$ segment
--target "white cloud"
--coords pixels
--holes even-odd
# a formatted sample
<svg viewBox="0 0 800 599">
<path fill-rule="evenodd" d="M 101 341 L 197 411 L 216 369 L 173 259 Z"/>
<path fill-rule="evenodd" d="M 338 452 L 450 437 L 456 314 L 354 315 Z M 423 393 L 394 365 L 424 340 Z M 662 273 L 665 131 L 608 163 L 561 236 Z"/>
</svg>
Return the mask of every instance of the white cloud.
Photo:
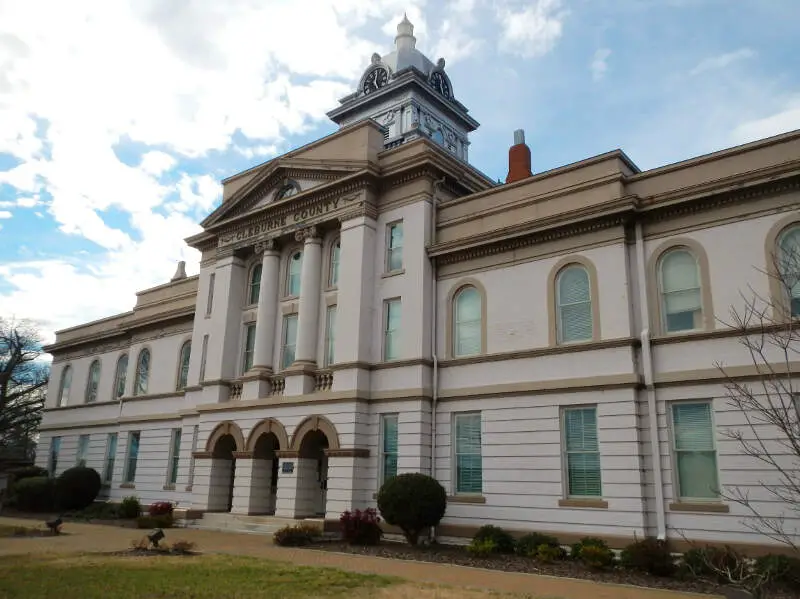
<svg viewBox="0 0 800 599">
<path fill-rule="evenodd" d="M 568 10 L 562 9 L 562 0 L 534 0 L 525 2 L 517 8 L 515 8 L 507 1 L 496 6 L 496 15 L 502 26 L 500 36 L 499 49 L 505 52 L 518 55 L 526 58 L 533 58 L 545 55 L 550 52 L 562 35 L 563 29 L 563 21 L 568 14 Z"/>
<path fill-rule="evenodd" d="M 608 48 L 599 48 L 594 54 L 590 66 L 593 80 L 598 81 L 603 79 L 608 68 L 608 59 L 611 54 L 611 50 Z"/>
<path fill-rule="evenodd" d="M 731 134 L 731 141 L 735 144 L 741 144 L 795 130 L 800 128 L 800 97 L 796 97 L 788 102 L 782 110 L 769 116 L 744 122 L 736 127 Z"/>
<path fill-rule="evenodd" d="M 745 59 L 754 57 L 756 54 L 751 48 L 741 48 L 741 49 L 731 52 L 711 57 L 703 60 L 699 63 L 690 71 L 690 75 L 696 75 L 708 71 L 722 69 L 734 63 Z"/>
<path fill-rule="evenodd" d="M 171 169 L 177 164 L 177 160 L 172 155 L 159 151 L 151 151 L 143 154 L 139 167 L 145 172 L 155 176 L 159 176 Z"/>
<path fill-rule="evenodd" d="M 8 219 L 12 218 L 13 214 L 9 211 L 4 210 L 0 210 L 0 219 Z"/>
</svg>

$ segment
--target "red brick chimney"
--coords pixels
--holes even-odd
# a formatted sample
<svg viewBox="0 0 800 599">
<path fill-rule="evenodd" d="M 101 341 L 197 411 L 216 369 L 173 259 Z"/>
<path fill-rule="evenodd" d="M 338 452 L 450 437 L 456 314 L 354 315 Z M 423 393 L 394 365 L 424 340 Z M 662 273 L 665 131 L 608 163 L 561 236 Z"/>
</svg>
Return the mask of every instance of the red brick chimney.
<svg viewBox="0 0 800 599">
<path fill-rule="evenodd" d="M 532 176 L 531 167 L 531 153 L 529 148 L 525 143 L 524 134 L 524 130 L 520 129 L 514 132 L 514 144 L 509 150 L 509 170 L 505 183 L 512 183 L 528 177 Z"/>
</svg>

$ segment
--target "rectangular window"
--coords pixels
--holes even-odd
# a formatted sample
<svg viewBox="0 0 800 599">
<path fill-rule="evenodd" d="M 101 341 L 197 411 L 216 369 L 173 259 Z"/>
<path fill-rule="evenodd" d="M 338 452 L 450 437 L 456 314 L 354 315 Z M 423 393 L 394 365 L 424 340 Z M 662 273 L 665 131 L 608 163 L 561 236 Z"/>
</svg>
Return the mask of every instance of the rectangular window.
<svg viewBox="0 0 800 599">
<path fill-rule="evenodd" d="M 456 414 L 454 418 L 455 440 L 455 477 L 457 494 L 478 494 L 482 492 L 482 467 L 481 444 L 481 413 L 470 413 L 468 414 Z"/>
<path fill-rule="evenodd" d="M 402 221 L 394 223 L 388 225 L 387 230 L 387 247 L 386 268 L 387 272 L 391 272 L 401 270 L 403 266 L 403 258 L 402 254 L 403 244 L 403 226 Z"/>
<path fill-rule="evenodd" d="M 381 416 L 381 447 L 380 484 L 397 475 L 398 457 L 398 414 L 386 414 Z"/>
<path fill-rule="evenodd" d="M 209 287 L 207 301 L 206 312 L 206 316 L 211 315 L 213 307 L 213 302 L 215 282 L 215 273 L 211 273 L 209 279 Z"/>
<path fill-rule="evenodd" d="M 191 454 L 190 466 L 189 470 L 187 486 L 188 486 L 188 491 L 192 487 L 194 478 L 195 464 L 195 459 L 194 454 L 197 450 L 198 441 L 199 425 L 194 425 L 192 433 Z"/>
<path fill-rule="evenodd" d="M 167 483 L 173 485 L 177 482 L 177 478 L 182 430 L 177 428 L 172 430 L 170 453 L 170 457 L 168 465 L 168 470 Z"/>
<path fill-rule="evenodd" d="M 400 334 L 401 312 L 401 300 L 398 298 L 384 301 L 384 361 L 399 359 L 400 355 Z"/>
<path fill-rule="evenodd" d="M 282 344 L 281 352 L 282 358 L 281 363 L 283 369 L 287 368 L 294 362 L 295 358 L 297 330 L 298 314 L 289 314 L 284 316 Z"/>
<path fill-rule="evenodd" d="M 332 305 L 327 308 L 326 317 L 325 342 L 325 350 L 324 365 L 327 367 L 334 363 L 335 357 L 335 332 L 337 309 L 337 305 Z"/>
<path fill-rule="evenodd" d="M 684 403 L 673 403 L 671 407 L 673 434 L 673 448 L 675 459 L 676 477 L 678 488 L 678 495 L 681 499 L 698 500 L 717 499 L 719 493 L 717 460 L 712 419 L 711 402 L 702 402 Z"/>
<path fill-rule="evenodd" d="M 242 373 L 246 372 L 252 368 L 253 363 L 254 345 L 255 342 L 256 324 L 248 324 L 245 329 L 245 340 L 242 365 Z"/>
<path fill-rule="evenodd" d="M 201 361 L 199 377 L 199 381 L 201 382 L 205 380 L 205 374 L 207 357 L 208 347 L 209 335 L 205 334 L 203 338 L 202 344 L 201 357 Z"/>
<path fill-rule="evenodd" d="M 133 483 L 135 480 L 140 442 L 140 437 L 141 433 L 138 431 L 129 432 L 127 456 L 124 480 L 127 483 Z"/>
<path fill-rule="evenodd" d="M 568 497 L 601 497 L 601 471 L 599 447 L 597 428 L 597 414 L 596 407 L 581 407 L 564 409 L 563 422 L 567 491 Z"/>
<path fill-rule="evenodd" d="M 86 466 L 86 461 L 87 461 L 90 438 L 90 435 L 80 435 L 78 439 L 78 443 L 76 455 L 76 466 Z"/>
<path fill-rule="evenodd" d="M 103 479 L 105 483 L 112 483 L 117 448 L 118 434 L 116 433 L 109 433 L 107 439 L 107 444 L 104 468 L 104 472 Z"/>
<path fill-rule="evenodd" d="M 61 444 L 61 437 L 53 437 L 51 440 L 50 451 L 48 465 L 48 471 L 50 476 L 53 477 L 56 475 Z"/>
</svg>

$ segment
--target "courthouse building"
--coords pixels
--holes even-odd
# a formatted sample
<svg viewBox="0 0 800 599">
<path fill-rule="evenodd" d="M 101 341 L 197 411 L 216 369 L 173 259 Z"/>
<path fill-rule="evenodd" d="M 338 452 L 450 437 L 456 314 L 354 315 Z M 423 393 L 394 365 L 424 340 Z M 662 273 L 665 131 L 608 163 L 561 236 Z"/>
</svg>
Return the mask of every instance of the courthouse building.
<svg viewBox="0 0 800 599">
<path fill-rule="evenodd" d="M 198 276 L 186 276 L 182 263 L 170 282 L 139 292 L 130 312 L 60 331 L 48 350 L 55 358 L 36 462 L 57 474 L 79 462 L 99 470 L 111 501 L 135 494 L 145 503 L 168 499 L 197 512 L 336 520 L 346 509 L 371 507 L 381 483 L 398 472 L 425 472 L 440 480 L 448 495 L 447 512 L 437 532 L 442 538 L 469 537 L 482 524 L 553 533 L 566 542 L 583 535 L 602 536 L 617 546 L 644 535 L 755 545 L 771 542 L 748 528 L 749 512 L 719 492 L 738 484 L 765 513 L 797 516 L 761 488 L 778 477 L 726 436 L 727 429 L 746 425 L 745 416 L 729 406 L 717 360 L 746 380 L 757 372 L 734 332 L 722 322 L 751 290 L 778 300 L 781 319 L 800 315 L 800 285 L 786 295 L 770 283 L 771 255 L 800 246 L 800 131 L 643 172 L 619 149 L 544 172 L 531 172 L 531 153 L 520 130 L 513 136 L 506 182 L 494 182 L 469 163 L 469 134 L 480 125 L 459 101 L 443 59 L 433 62 L 416 49 L 412 24 L 402 20 L 391 53 L 373 55 L 355 91 L 329 113 L 337 132 L 224 180 L 222 203 L 187 242 L 202 254 Z"/>
</svg>

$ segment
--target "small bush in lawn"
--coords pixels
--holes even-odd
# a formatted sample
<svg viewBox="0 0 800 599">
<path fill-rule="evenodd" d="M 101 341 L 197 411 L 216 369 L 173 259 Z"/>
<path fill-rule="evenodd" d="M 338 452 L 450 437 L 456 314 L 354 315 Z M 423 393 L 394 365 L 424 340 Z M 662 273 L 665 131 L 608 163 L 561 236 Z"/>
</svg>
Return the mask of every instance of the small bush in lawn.
<svg viewBox="0 0 800 599">
<path fill-rule="evenodd" d="M 531 556 L 544 563 L 550 563 L 563 560 L 566 558 L 566 552 L 562 547 L 545 544 L 542 544 L 538 546 L 535 554 Z"/>
<path fill-rule="evenodd" d="M 174 523 L 173 516 L 170 514 L 163 514 L 165 515 L 151 516 L 148 515 L 144 516 L 139 516 L 137 519 L 137 528 L 143 529 L 148 528 L 171 528 Z"/>
<path fill-rule="evenodd" d="M 784 588 L 793 591 L 800 591 L 800 559 L 784 555 L 768 554 L 755 560 L 753 567 L 753 571 L 758 575 L 769 581 L 771 585 Z"/>
<path fill-rule="evenodd" d="M 156 502 L 150 505 L 148 509 L 148 515 L 153 516 L 172 515 L 174 510 L 174 504 L 165 500 L 160 502 Z"/>
<path fill-rule="evenodd" d="M 119 506 L 118 511 L 119 517 L 123 519 L 134 519 L 139 517 L 143 511 L 139 499 L 135 496 L 130 496 L 125 498 L 124 498 Z"/>
<path fill-rule="evenodd" d="M 196 548 L 196 543 L 184 540 L 178 540 L 172 544 L 171 549 L 173 552 L 180 553 L 190 553 Z"/>
<path fill-rule="evenodd" d="M 570 557 L 577 560 L 580 559 L 580 554 L 583 547 L 593 546 L 608 549 L 608 545 L 604 540 L 593 537 L 584 537 L 579 542 L 572 544 L 570 552 Z"/>
<path fill-rule="evenodd" d="M 400 527 L 409 545 L 416 546 L 420 535 L 425 529 L 435 526 L 441 521 L 446 509 L 446 492 L 440 483 L 429 476 L 419 473 L 405 473 L 389 478 L 378 491 L 377 502 L 381 515 L 388 524 Z"/>
<path fill-rule="evenodd" d="M 498 547 L 495 541 L 489 538 L 478 539 L 476 536 L 467 547 L 467 551 L 472 555 L 478 557 L 487 557 L 494 554 L 499 553 Z"/>
<path fill-rule="evenodd" d="M 374 508 L 369 508 L 365 510 L 345 511 L 340 517 L 340 521 L 344 540 L 352 545 L 377 545 L 380 541 L 382 535 L 382 531 L 380 527 L 380 518 Z"/>
<path fill-rule="evenodd" d="M 280 546 L 302 546 L 311 544 L 318 535 L 318 531 L 314 528 L 306 525 L 289 525 L 280 529 L 273 534 L 273 543 Z"/>
<path fill-rule="evenodd" d="M 506 554 L 514 552 L 515 544 L 513 537 L 508 532 L 501 528 L 493 525 L 485 525 L 480 527 L 474 536 L 472 540 L 480 542 L 487 540 L 493 541 L 496 553 L 502 553 Z"/>
<path fill-rule="evenodd" d="M 60 508 L 66 510 L 80 510 L 84 509 L 92 504 L 100 491 L 102 483 L 100 475 L 92 468 L 77 466 L 64 471 L 57 479 L 55 484 L 56 500 Z"/>
<path fill-rule="evenodd" d="M 516 541 L 515 548 L 515 552 L 520 555 L 530 557 L 536 557 L 540 546 L 545 545 L 553 547 L 561 547 L 557 538 L 549 535 L 538 533 L 530 533 L 521 537 Z"/>
<path fill-rule="evenodd" d="M 631 569 L 646 572 L 652 575 L 666 577 L 674 575 L 676 567 L 668 542 L 653 538 L 646 538 L 628 545 L 621 553 L 620 559 L 622 566 Z"/>
<path fill-rule="evenodd" d="M 55 487 L 53 479 L 48 477 L 28 477 L 17 482 L 13 485 L 11 493 L 15 498 L 15 506 L 22 511 L 39 512 L 51 511 L 54 507 L 55 495 Z"/>
</svg>

